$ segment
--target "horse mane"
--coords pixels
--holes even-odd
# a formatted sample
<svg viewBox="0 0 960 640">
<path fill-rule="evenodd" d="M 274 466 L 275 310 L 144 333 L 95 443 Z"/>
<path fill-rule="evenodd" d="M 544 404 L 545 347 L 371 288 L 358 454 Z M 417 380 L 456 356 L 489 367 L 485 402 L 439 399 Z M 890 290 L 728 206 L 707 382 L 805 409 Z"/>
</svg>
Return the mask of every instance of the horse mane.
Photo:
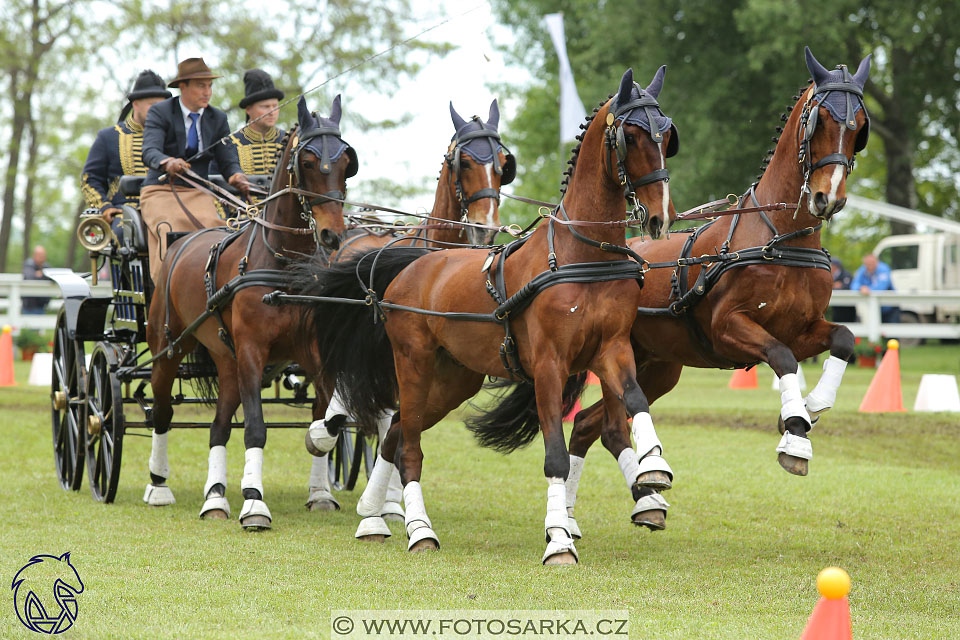
<svg viewBox="0 0 960 640">
<path fill-rule="evenodd" d="M 793 103 L 789 104 L 780 116 L 781 123 L 786 123 L 796 103 L 813 82 L 813 78 L 809 78 L 807 84 L 798 89 L 797 94 L 793 96 Z M 776 150 L 776 146 L 767 151 L 762 161 L 760 172 L 756 177 L 752 186 L 756 187 L 764 174 Z M 776 135 L 771 138 L 772 142 L 776 145 L 779 143 L 780 137 L 783 131 L 783 124 L 776 126 Z"/>
<path fill-rule="evenodd" d="M 578 142 L 572 151 L 571 156 L 567 163 L 568 167 L 563 172 L 564 177 L 560 186 L 561 198 L 565 196 L 571 178 L 573 174 L 582 145 L 584 133 L 581 133 L 574 137 Z M 579 124 L 581 131 L 585 132 L 589 127 L 599 111 L 615 94 L 610 94 L 607 99 L 602 101 L 593 109 L 592 113 L 587 115 L 584 123 Z"/>
</svg>

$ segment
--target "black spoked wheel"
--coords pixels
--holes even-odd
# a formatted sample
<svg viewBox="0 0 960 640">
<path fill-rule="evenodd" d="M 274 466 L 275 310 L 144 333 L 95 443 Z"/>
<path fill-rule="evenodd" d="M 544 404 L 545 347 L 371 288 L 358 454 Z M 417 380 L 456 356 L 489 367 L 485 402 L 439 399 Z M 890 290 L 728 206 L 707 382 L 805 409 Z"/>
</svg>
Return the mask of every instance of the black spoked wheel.
<svg viewBox="0 0 960 640">
<path fill-rule="evenodd" d="M 58 315 L 54 338 L 51 384 L 52 432 L 56 469 L 60 486 L 66 490 L 78 490 L 82 483 L 84 455 L 82 445 L 81 415 L 84 400 L 86 377 L 83 343 L 69 337 L 65 312 L 62 308 Z"/>
<path fill-rule="evenodd" d="M 359 428 L 344 428 L 335 448 L 330 452 L 329 463 L 329 473 L 331 485 L 338 490 L 353 490 L 356 485 L 362 467 L 368 479 L 372 472 L 375 461 L 375 453 L 378 445 L 377 438 L 365 436 Z"/>
<path fill-rule="evenodd" d="M 109 503 L 113 501 L 117 490 L 122 453 L 122 442 L 124 431 L 121 384 L 116 375 L 117 357 L 115 349 L 110 343 L 99 342 L 93 350 L 87 380 L 86 402 L 84 406 L 83 421 L 85 428 L 85 440 L 86 462 L 91 493 L 97 501 Z"/>
</svg>

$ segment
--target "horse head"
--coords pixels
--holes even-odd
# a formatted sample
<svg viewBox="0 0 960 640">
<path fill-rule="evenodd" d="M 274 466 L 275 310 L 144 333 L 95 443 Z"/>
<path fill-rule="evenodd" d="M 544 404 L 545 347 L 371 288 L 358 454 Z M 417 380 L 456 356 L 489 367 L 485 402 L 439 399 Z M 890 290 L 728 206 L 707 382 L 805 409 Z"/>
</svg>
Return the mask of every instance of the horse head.
<svg viewBox="0 0 960 640">
<path fill-rule="evenodd" d="M 450 112 L 455 131 L 445 158 L 446 180 L 453 197 L 460 207 L 460 221 L 494 227 L 500 226 L 499 213 L 500 187 L 513 181 L 516 173 L 515 157 L 502 145 L 498 131 L 499 115 L 497 100 L 493 99 L 486 122 L 475 116 L 468 121 L 461 117 L 450 102 Z M 477 227 L 466 227 L 467 240 L 472 244 L 491 244 L 495 238 L 496 230 Z"/>
<path fill-rule="evenodd" d="M 830 71 L 818 62 L 807 46 L 805 50 L 806 64 L 814 82 L 801 96 L 794 110 L 800 116 L 790 121 L 797 128 L 793 133 L 798 142 L 798 155 L 806 193 L 808 211 L 816 217 L 828 220 L 843 207 L 846 201 L 846 179 L 853 167 L 855 154 L 866 146 L 869 134 L 869 116 L 863 102 L 863 89 L 869 75 L 871 56 L 867 55 L 860 63 L 856 73 L 851 75 L 844 64 Z"/>
<path fill-rule="evenodd" d="M 628 69 L 622 76 L 618 92 L 606 106 L 606 124 L 607 164 L 605 171 L 610 178 L 623 187 L 625 197 L 638 208 L 643 227 L 655 240 L 669 227 L 671 216 L 675 214 L 669 191 L 669 175 L 664 161 L 677 153 L 679 146 L 678 132 L 671 119 L 663 113 L 657 101 L 662 88 L 666 66 L 661 66 L 646 89 L 634 82 L 632 69 Z"/>
<path fill-rule="evenodd" d="M 358 161 L 356 151 L 342 139 L 339 127 L 341 116 L 341 98 L 338 94 L 333 101 L 329 117 L 318 116 L 316 112 L 310 112 L 303 97 L 298 102 L 298 130 L 288 143 L 288 171 L 293 174 L 293 184 L 297 188 L 315 195 L 299 197 L 304 216 L 313 218 L 320 244 L 325 248 L 335 250 L 339 247 L 345 228 L 343 216 L 343 201 L 346 191 L 346 179 L 356 174 L 358 169 Z"/>
</svg>

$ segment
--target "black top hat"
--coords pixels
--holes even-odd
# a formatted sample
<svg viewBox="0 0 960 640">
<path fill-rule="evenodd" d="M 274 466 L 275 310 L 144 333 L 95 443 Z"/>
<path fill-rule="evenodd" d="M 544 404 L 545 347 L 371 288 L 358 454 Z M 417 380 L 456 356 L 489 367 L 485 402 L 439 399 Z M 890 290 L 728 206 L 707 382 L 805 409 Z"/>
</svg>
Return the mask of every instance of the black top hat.
<svg viewBox="0 0 960 640">
<path fill-rule="evenodd" d="M 140 99 L 157 97 L 166 99 L 173 96 L 165 87 L 165 82 L 158 74 L 153 71 L 148 69 L 140 72 L 134 84 L 133 88 L 126 96 L 128 101 L 122 110 L 118 122 L 122 122 L 126 117 L 131 109 L 131 105 L 132 101 Z"/>
<path fill-rule="evenodd" d="M 272 78 L 268 73 L 260 69 L 252 69 L 245 72 L 244 76 L 245 96 L 239 103 L 239 108 L 244 109 L 250 105 L 260 101 L 274 98 L 280 100 L 284 99 L 284 93 L 280 90 L 275 88 Z"/>
</svg>

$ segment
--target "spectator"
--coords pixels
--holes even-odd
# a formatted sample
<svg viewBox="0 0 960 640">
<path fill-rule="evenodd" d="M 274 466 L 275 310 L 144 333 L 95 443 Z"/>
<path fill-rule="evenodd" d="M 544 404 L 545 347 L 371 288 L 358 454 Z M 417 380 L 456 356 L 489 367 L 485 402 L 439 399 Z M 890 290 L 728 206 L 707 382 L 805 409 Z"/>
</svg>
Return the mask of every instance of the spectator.
<svg viewBox="0 0 960 640">
<path fill-rule="evenodd" d="M 831 257 L 831 270 L 833 278 L 833 289 L 839 289 L 846 290 L 850 288 L 852 277 L 851 273 L 845 269 L 841 261 L 835 257 Z M 849 306 L 834 306 L 832 309 L 832 321 L 837 322 L 856 322 L 856 312 L 855 307 Z"/>
<path fill-rule="evenodd" d="M 890 266 L 880 261 L 874 254 L 868 254 L 863 259 L 863 264 L 856 272 L 850 285 L 850 289 L 859 291 L 863 295 L 869 295 L 871 291 L 891 291 L 895 290 L 892 283 Z M 900 308 L 892 306 L 883 306 L 881 310 L 881 320 L 885 323 L 899 323 Z"/>
<path fill-rule="evenodd" d="M 34 249 L 31 258 L 28 258 L 24 261 L 22 273 L 24 280 L 41 280 L 46 279 L 42 270 L 48 266 L 46 262 L 46 252 L 44 247 L 37 245 Z M 47 297 L 22 297 L 22 312 L 25 314 L 43 314 L 50 299 Z"/>
</svg>

